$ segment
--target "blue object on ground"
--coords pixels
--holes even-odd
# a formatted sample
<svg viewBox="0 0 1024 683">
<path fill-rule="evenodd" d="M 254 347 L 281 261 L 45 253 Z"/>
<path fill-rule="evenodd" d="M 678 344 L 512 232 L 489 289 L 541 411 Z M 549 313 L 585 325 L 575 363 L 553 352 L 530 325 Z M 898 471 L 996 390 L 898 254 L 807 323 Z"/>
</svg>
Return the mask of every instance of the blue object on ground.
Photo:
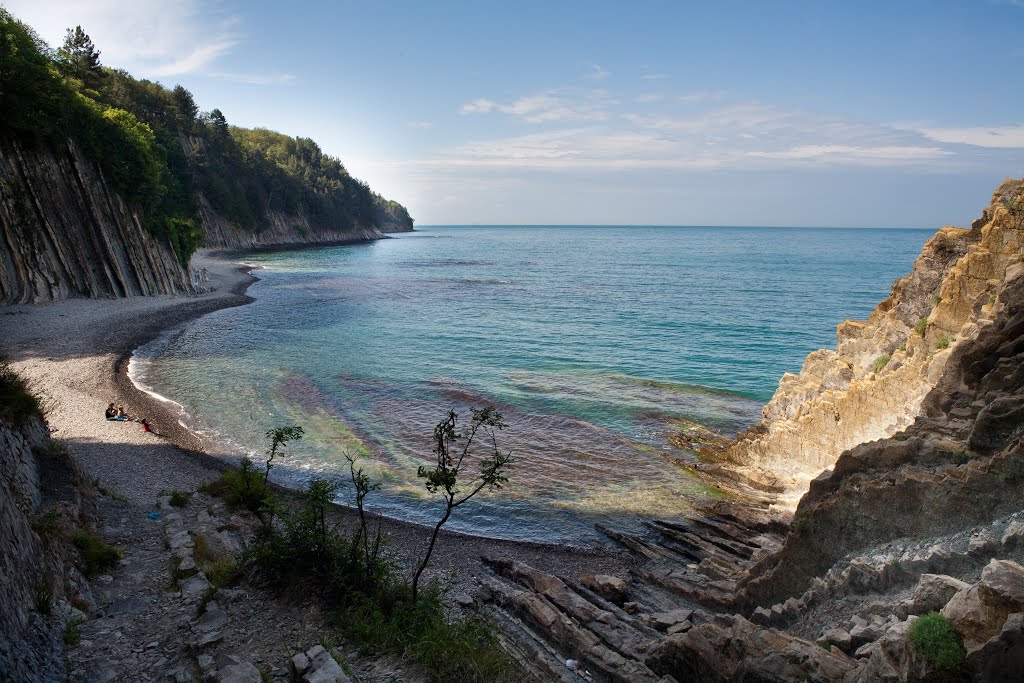
<svg viewBox="0 0 1024 683">
<path fill-rule="evenodd" d="M 150 512 L 147 516 L 149 519 L 156 520 L 160 519 L 161 513 L 159 512 Z"/>
</svg>

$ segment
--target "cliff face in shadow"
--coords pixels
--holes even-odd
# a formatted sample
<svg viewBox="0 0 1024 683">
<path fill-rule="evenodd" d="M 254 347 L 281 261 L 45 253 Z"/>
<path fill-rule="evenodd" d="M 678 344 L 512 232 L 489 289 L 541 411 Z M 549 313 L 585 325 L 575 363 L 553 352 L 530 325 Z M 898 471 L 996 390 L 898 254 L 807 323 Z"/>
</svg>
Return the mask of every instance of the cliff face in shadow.
<svg viewBox="0 0 1024 683">
<path fill-rule="evenodd" d="M 179 263 L 169 242 L 157 240 L 143 229 L 141 215 L 110 189 L 96 165 L 85 158 L 70 144 L 60 151 L 29 149 L 14 140 L 0 141 L 0 303 L 29 303 L 73 297 L 129 296 L 194 292 L 189 276 Z"/>
<path fill-rule="evenodd" d="M 971 229 L 943 228 L 926 243 L 910 274 L 894 283 L 891 295 L 876 307 L 867 321 L 846 321 L 837 327 L 838 348 L 810 353 L 799 375 L 787 374 L 764 412 L 764 421 L 742 435 L 721 454 L 713 454 L 737 466 L 742 477 L 758 486 L 782 493 L 793 503 L 807 490 L 813 478 L 836 463 L 842 453 L 865 442 L 891 437 L 913 424 L 924 411 L 926 399 L 952 370 L 947 367 L 964 343 L 973 343 L 1005 308 L 999 296 L 1016 274 L 1024 239 L 1019 219 L 1004 205 L 1020 192 L 1021 182 L 1007 181 L 995 194 L 992 205 Z"/>
</svg>

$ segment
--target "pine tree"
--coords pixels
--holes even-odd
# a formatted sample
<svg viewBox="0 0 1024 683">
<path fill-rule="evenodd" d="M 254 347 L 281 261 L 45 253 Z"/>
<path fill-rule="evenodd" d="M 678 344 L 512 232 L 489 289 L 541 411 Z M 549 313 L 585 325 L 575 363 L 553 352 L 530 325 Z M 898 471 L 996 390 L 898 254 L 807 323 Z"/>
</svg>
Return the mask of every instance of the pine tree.
<svg viewBox="0 0 1024 683">
<path fill-rule="evenodd" d="M 88 34 L 87 35 L 79 24 L 74 30 L 67 28 L 64 42 L 58 53 L 67 72 L 71 75 L 82 80 L 86 85 L 94 86 L 102 74 L 101 65 L 99 59 L 100 55 Z"/>
</svg>

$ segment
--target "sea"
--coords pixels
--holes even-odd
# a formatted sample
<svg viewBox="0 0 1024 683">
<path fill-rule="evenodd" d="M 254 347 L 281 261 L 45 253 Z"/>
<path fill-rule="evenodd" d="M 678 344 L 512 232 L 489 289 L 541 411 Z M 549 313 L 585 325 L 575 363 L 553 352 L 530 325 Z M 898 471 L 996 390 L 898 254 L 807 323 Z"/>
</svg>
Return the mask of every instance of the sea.
<svg viewBox="0 0 1024 683">
<path fill-rule="evenodd" d="M 634 532 L 649 518 L 674 518 L 686 513 L 695 502 L 726 494 L 700 481 L 681 463 L 695 455 L 668 442 L 672 433 L 701 426 L 727 436 L 755 424 L 784 372 L 799 372 L 807 353 L 835 345 L 835 326 L 847 318 L 864 319 L 910 267 L 932 231 L 905 229 L 529 226 L 429 226 L 372 243 L 245 254 L 244 260 L 259 267 L 250 305 L 220 310 L 171 330 L 134 353 L 129 372 L 139 386 L 179 405 L 182 423 L 216 442 L 224 453 L 261 460 L 269 428 L 301 425 L 305 437 L 287 445 L 271 476 L 286 485 L 302 488 L 313 476 L 348 480 L 350 456 L 382 486 L 366 500 L 370 511 L 426 525 L 437 520 L 443 503 L 426 489 L 417 469 L 432 462 L 433 428 L 453 409 L 466 427 L 470 408 L 495 405 L 507 425 L 486 446 L 512 452 L 513 465 L 501 490 L 485 490 L 454 513 L 447 528 L 488 537 L 577 545 L 596 542 L 595 523 Z M 464 492 L 477 472 L 475 460 L 460 475 Z M 349 505 L 353 491 L 342 489 L 338 501 Z"/>
</svg>

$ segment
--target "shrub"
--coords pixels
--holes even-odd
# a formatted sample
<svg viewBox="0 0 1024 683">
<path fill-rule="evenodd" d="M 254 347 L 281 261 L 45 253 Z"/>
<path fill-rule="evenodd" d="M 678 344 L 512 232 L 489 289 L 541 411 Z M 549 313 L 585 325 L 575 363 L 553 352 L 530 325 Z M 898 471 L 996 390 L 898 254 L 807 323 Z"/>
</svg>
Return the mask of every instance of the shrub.
<svg viewBox="0 0 1024 683">
<path fill-rule="evenodd" d="M 870 372 L 876 373 L 880 371 L 885 368 L 888 363 L 891 359 L 891 356 L 888 354 L 883 354 L 876 359 L 873 363 L 870 368 Z"/>
<path fill-rule="evenodd" d="M 950 338 L 948 336 L 944 336 L 936 341 L 936 349 L 940 350 L 945 349 L 949 347 L 951 342 Z"/>
<path fill-rule="evenodd" d="M 74 533 L 72 540 L 74 544 L 79 551 L 83 565 L 82 570 L 87 577 L 95 576 L 102 571 L 116 566 L 121 556 L 121 550 L 107 544 L 94 532 L 86 530 L 80 530 Z"/>
<path fill-rule="evenodd" d="M 23 424 L 32 418 L 42 417 L 42 408 L 39 399 L 30 392 L 26 382 L 10 368 L 8 360 L 0 355 L 0 416 L 17 425 Z"/>
<path fill-rule="evenodd" d="M 187 506 L 190 498 L 190 494 L 179 491 L 172 491 L 170 495 L 170 503 L 172 506 L 182 508 Z"/>
<path fill-rule="evenodd" d="M 41 538 L 50 537 L 56 534 L 60 531 L 60 527 L 59 523 L 60 517 L 60 511 L 56 508 L 52 508 L 45 513 L 39 516 L 31 522 L 31 527 Z"/>
<path fill-rule="evenodd" d="M 264 508 L 270 496 L 270 489 L 261 473 L 255 470 L 250 460 L 243 460 L 239 470 L 226 470 L 219 479 L 203 487 L 202 490 L 220 497 L 233 508 L 246 508 L 256 512 Z"/>
<path fill-rule="evenodd" d="M 81 625 L 86 621 L 81 617 L 74 617 L 65 622 L 65 630 L 63 634 L 63 640 L 65 645 L 70 648 L 77 647 L 81 640 Z"/>
<path fill-rule="evenodd" d="M 436 584 L 432 583 L 424 587 L 416 604 L 402 603 L 389 609 L 387 604 L 365 600 L 336 616 L 345 626 L 345 633 L 367 654 L 395 653 L 413 659 L 423 667 L 430 681 L 476 681 L 485 682 L 518 680 L 517 672 L 499 646 L 489 625 L 479 617 L 452 619 L 446 617 L 445 597 Z"/>
<path fill-rule="evenodd" d="M 932 612 L 917 619 L 911 627 L 909 635 L 914 652 L 936 669 L 942 671 L 951 671 L 960 667 L 965 660 L 965 652 L 962 644 L 944 616 L 937 612 Z"/>
<path fill-rule="evenodd" d="M 231 586 L 237 583 L 241 576 L 241 568 L 233 559 L 222 559 L 204 567 L 204 572 L 212 586 L 219 589 Z"/>
<path fill-rule="evenodd" d="M 928 324 L 928 320 L 927 316 L 923 316 L 914 324 L 914 331 L 920 336 L 924 337 L 927 330 Z"/>
<path fill-rule="evenodd" d="M 42 580 L 35 584 L 34 591 L 34 599 L 36 610 L 43 614 L 51 614 L 53 605 L 53 593 L 48 581 Z"/>
</svg>

